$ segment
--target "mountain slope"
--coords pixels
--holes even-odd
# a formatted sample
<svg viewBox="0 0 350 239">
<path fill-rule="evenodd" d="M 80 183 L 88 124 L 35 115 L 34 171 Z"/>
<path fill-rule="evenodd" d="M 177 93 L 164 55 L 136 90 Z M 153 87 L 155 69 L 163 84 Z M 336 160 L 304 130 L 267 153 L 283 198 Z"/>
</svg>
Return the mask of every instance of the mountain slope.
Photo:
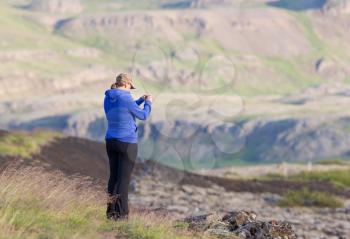
<svg viewBox="0 0 350 239">
<path fill-rule="evenodd" d="M 213 166 L 213 157 L 221 166 L 239 161 L 266 162 L 286 160 L 314 160 L 331 157 L 347 157 L 348 138 L 347 123 L 326 127 L 329 131 L 322 130 L 323 122 L 343 122 L 349 114 L 348 106 L 349 96 L 350 56 L 347 5 L 346 1 L 337 2 L 327 1 L 322 5 L 296 11 L 287 8 L 293 5 L 292 1 L 279 1 L 282 5 L 276 6 L 265 1 L 233 1 L 223 8 L 220 4 L 228 1 L 185 1 L 183 6 L 180 1 L 98 1 L 94 0 L 76 1 L 53 0 L 45 1 L 1 1 L 0 41 L 0 127 L 10 129 L 22 129 L 49 128 L 61 131 L 66 134 L 102 140 L 106 125 L 102 107 L 104 92 L 112 83 L 116 73 L 123 71 L 133 72 L 138 88 L 134 94 L 135 99 L 145 92 L 152 92 L 155 97 L 152 119 L 144 127 L 146 137 L 140 136 L 147 143 L 159 145 L 160 152 L 178 159 L 175 151 L 190 151 L 192 139 L 181 140 L 199 128 L 199 134 L 214 140 L 222 133 L 229 138 L 219 137 L 219 144 L 207 146 L 208 141 L 198 143 L 192 154 L 202 156 L 204 148 L 209 149 L 207 166 Z M 265 142 L 264 137 L 253 142 L 249 140 L 265 124 L 270 125 L 263 130 L 276 147 L 263 144 L 257 149 L 255 142 Z M 297 126 L 304 125 L 301 130 L 286 126 L 283 131 L 276 130 L 280 121 L 287 120 Z M 241 141 L 235 141 L 235 135 L 240 133 L 245 136 L 244 141 L 249 143 L 242 148 Z M 174 144 L 171 138 L 176 138 L 179 149 L 167 149 Z M 236 154 L 225 154 L 232 145 Z M 244 123 L 248 133 L 238 130 Z M 202 165 L 196 158 L 192 164 Z M 192 153 L 180 157 L 191 158 Z"/>
</svg>

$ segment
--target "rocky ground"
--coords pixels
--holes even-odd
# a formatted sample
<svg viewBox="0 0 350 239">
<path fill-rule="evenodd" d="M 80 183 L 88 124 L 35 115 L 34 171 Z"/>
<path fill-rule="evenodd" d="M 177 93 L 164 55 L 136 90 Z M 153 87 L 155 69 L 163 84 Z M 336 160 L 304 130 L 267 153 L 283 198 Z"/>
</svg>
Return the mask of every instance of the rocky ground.
<svg viewBox="0 0 350 239">
<path fill-rule="evenodd" d="M 230 211 L 238 211 L 242 210 L 251 211 L 258 215 L 260 219 L 267 220 L 277 220 L 290 222 L 298 238 L 311 239 L 345 239 L 350 238 L 350 200 L 347 200 L 344 208 L 334 209 L 290 208 L 281 208 L 276 205 L 280 198 L 277 194 L 266 193 L 236 192 L 230 192 L 221 187 L 213 185 L 207 188 L 192 186 L 194 185 L 179 185 L 162 181 L 158 181 L 150 177 L 146 176 L 133 182 L 133 191 L 130 196 L 130 200 L 132 204 L 143 205 L 147 208 L 159 210 L 165 210 L 177 218 L 182 218 L 186 215 L 203 215 L 212 213 L 221 216 Z M 246 239 L 251 237 L 242 237 Z M 230 231 L 227 228 L 226 232 Z"/>
</svg>

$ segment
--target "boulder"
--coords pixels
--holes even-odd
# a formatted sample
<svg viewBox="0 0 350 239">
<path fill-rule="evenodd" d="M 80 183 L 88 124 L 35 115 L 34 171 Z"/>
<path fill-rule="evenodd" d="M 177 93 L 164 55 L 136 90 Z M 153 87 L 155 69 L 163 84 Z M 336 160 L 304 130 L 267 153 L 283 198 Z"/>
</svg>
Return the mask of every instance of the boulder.
<svg viewBox="0 0 350 239">
<path fill-rule="evenodd" d="M 349 73 L 349 71 L 347 68 L 346 64 L 344 64 L 333 59 L 329 59 L 321 58 L 315 61 L 315 69 L 316 73 L 323 77 L 327 79 L 332 79 L 333 81 L 338 80 L 344 79 Z"/>
</svg>

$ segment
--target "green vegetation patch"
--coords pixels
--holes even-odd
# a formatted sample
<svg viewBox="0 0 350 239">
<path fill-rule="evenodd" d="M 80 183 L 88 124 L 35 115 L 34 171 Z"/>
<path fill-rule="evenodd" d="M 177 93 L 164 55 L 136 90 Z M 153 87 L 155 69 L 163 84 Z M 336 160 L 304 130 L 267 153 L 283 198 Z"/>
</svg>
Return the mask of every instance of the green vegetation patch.
<svg viewBox="0 0 350 239">
<path fill-rule="evenodd" d="M 59 173 L 50 173 L 42 169 L 29 167 L 31 168 L 8 169 L 0 174 L 0 239 L 36 239 L 40 238 L 53 239 L 68 239 L 75 238 L 94 239 L 99 238 L 162 239 L 169 238 L 180 239 L 205 238 L 188 231 L 188 225 L 183 223 L 180 224 L 166 216 L 159 216 L 154 213 L 139 212 L 131 208 L 129 220 L 119 221 L 112 221 L 105 218 L 105 192 L 86 178 L 75 177 L 70 179 Z"/>
<path fill-rule="evenodd" d="M 319 161 L 318 160 L 317 164 L 326 165 L 349 165 L 350 167 L 350 160 L 336 159 L 327 159 Z"/>
<path fill-rule="evenodd" d="M 344 206 L 343 201 L 340 199 L 328 193 L 323 192 L 311 191 L 309 189 L 303 188 L 302 190 L 294 191 L 290 190 L 286 192 L 281 200 L 278 204 L 279 206 L 284 207 L 323 207 L 336 208 Z"/>
<path fill-rule="evenodd" d="M 275 173 L 270 173 L 258 179 L 265 180 L 275 180 L 282 179 L 292 181 L 311 181 L 328 182 L 336 186 L 343 187 L 350 187 L 350 169 L 346 170 L 339 169 L 335 170 L 323 171 L 305 171 L 295 174 L 288 176 L 284 176 L 283 174 Z"/>
<path fill-rule="evenodd" d="M 302 172 L 291 176 L 291 178 L 296 180 L 311 181 L 326 181 L 334 184 L 335 185 L 345 187 L 350 187 L 350 170 L 331 170 L 329 171 L 320 171 Z"/>
<path fill-rule="evenodd" d="M 299 21 L 299 22 L 303 28 L 305 35 L 306 39 L 307 38 L 311 45 L 314 49 L 316 51 L 323 54 L 326 54 L 327 50 L 327 44 L 322 41 L 314 30 L 314 28 L 310 19 L 306 14 L 302 12 L 297 12 L 299 13 L 293 13 L 295 17 L 295 19 Z"/>
<path fill-rule="evenodd" d="M 12 132 L 0 138 L 0 155 L 9 156 L 18 156 L 23 158 L 27 158 L 31 156 L 40 152 L 41 147 L 51 142 L 57 138 L 62 137 L 62 135 L 56 132 L 46 131 L 37 131 L 32 133 L 20 132 Z"/>
<path fill-rule="evenodd" d="M 126 221 L 122 221 L 115 224 L 115 228 L 123 235 L 127 235 L 127 238 L 134 239 L 142 238 L 145 239 L 161 239 L 166 238 L 183 239 L 190 238 L 188 233 L 180 233 L 187 230 L 188 225 L 179 225 L 174 222 L 171 222 L 166 219 L 161 222 L 158 217 L 155 222 L 151 217 L 147 219 L 147 216 L 142 216 L 140 217 L 133 217 Z M 201 238 L 199 235 L 194 238 Z"/>
</svg>

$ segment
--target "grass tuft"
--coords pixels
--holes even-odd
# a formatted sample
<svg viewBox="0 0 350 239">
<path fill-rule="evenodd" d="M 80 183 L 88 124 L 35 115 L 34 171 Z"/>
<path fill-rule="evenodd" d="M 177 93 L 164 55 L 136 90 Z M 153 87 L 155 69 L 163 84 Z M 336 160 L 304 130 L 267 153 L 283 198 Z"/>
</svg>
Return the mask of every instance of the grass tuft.
<svg viewBox="0 0 350 239">
<path fill-rule="evenodd" d="M 12 132 L 0 138 L 0 155 L 7 156 L 18 156 L 23 158 L 27 158 L 31 156 L 40 152 L 40 148 L 45 145 L 48 144 L 57 138 L 62 137 L 62 135 L 56 132 L 48 131 L 37 131 L 32 133 L 22 132 Z"/>
<path fill-rule="evenodd" d="M 344 205 L 342 200 L 330 194 L 322 192 L 312 191 L 306 188 L 301 189 L 303 190 L 294 191 L 290 190 L 286 192 L 281 200 L 278 204 L 279 206 L 284 207 L 325 207 L 334 208 L 343 207 Z"/>
</svg>

